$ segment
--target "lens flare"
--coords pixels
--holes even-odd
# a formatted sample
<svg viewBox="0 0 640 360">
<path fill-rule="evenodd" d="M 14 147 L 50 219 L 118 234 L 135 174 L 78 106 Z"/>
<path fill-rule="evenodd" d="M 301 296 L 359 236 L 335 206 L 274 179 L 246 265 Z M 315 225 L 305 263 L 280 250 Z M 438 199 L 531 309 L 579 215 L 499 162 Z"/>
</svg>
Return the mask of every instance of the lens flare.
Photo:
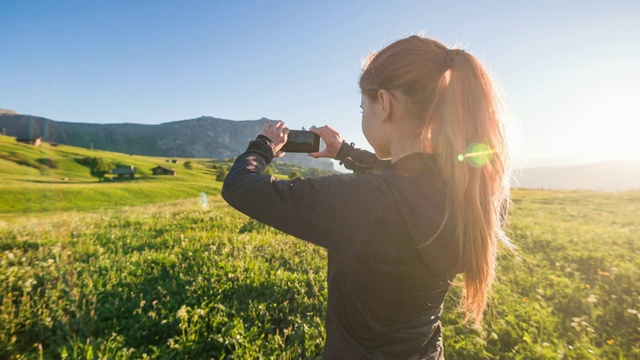
<svg viewBox="0 0 640 360">
<path fill-rule="evenodd" d="M 473 143 L 468 146 L 465 154 L 458 154 L 458 160 L 462 161 L 466 160 L 468 164 L 474 167 L 480 167 L 487 164 L 491 161 L 492 155 L 496 151 L 489 148 L 486 144 L 478 143 Z"/>
<path fill-rule="evenodd" d="M 208 205 L 208 200 L 206 195 L 204 192 L 200 192 L 199 196 L 199 200 L 200 206 L 204 209 L 206 209 Z"/>
</svg>

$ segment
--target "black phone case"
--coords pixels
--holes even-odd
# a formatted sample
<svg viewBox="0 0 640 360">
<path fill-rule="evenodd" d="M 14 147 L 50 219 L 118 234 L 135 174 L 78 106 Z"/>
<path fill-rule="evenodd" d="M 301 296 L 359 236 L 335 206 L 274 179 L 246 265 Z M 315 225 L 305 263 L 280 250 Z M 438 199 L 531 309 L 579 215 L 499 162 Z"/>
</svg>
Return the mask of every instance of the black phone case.
<svg viewBox="0 0 640 360">
<path fill-rule="evenodd" d="M 310 153 L 319 151 L 320 141 L 320 137 L 316 134 L 309 131 L 290 130 L 287 143 L 281 148 L 281 151 L 295 153 Z"/>
</svg>

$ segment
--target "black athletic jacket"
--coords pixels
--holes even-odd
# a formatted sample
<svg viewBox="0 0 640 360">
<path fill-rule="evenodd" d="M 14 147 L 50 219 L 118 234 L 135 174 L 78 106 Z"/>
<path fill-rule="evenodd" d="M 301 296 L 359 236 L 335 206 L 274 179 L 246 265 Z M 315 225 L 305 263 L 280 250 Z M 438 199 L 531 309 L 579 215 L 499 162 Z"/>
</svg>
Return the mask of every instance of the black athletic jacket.
<svg viewBox="0 0 640 360">
<path fill-rule="evenodd" d="M 273 144 L 265 136 L 259 136 L 236 161 L 224 181 L 222 196 L 230 205 L 249 216 L 299 238 L 328 249 L 328 303 L 326 323 L 326 342 L 322 359 L 443 359 L 443 354 L 439 316 L 452 279 L 460 270 L 457 247 L 453 239 L 453 227 L 449 225 L 432 241 L 443 220 L 445 186 L 438 175 L 433 155 L 417 153 L 406 156 L 392 164 L 378 159 L 374 154 L 344 144 L 339 154 L 346 165 L 361 173 L 282 181 L 261 173 L 274 157 Z"/>
</svg>

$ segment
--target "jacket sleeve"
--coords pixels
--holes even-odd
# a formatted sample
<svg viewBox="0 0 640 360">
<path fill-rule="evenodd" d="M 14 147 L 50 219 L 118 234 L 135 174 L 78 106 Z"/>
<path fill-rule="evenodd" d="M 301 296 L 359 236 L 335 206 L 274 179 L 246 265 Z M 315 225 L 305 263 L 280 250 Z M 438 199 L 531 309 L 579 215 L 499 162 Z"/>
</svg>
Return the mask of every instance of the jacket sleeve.
<svg viewBox="0 0 640 360">
<path fill-rule="evenodd" d="M 222 196 L 232 207 L 253 218 L 299 238 L 327 248 L 342 251 L 354 250 L 357 245 L 369 236 L 368 231 L 369 217 L 378 210 L 369 208 L 365 211 L 360 207 L 366 203 L 365 198 L 375 194 L 378 188 L 368 177 L 350 174 L 286 181 L 278 180 L 268 175 L 261 174 L 274 157 L 273 145 L 267 137 L 261 136 L 251 142 L 246 152 L 238 156 L 223 184 Z M 355 234 L 353 229 L 363 229 Z"/>
<path fill-rule="evenodd" d="M 352 170 L 357 173 L 363 173 L 375 169 L 383 168 L 390 165 L 392 161 L 379 159 L 376 155 L 368 151 L 354 147 L 354 143 L 349 144 L 344 140 L 334 160 L 340 160 L 340 165 L 344 165 L 347 169 Z"/>
</svg>

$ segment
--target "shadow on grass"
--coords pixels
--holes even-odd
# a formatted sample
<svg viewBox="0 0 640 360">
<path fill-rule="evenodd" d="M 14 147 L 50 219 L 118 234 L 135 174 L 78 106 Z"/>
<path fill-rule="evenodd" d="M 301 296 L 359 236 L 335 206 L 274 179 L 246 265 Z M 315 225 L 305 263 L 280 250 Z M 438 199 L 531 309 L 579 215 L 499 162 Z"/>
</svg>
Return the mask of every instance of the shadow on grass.
<svg viewBox="0 0 640 360">
<path fill-rule="evenodd" d="M 52 180 L 20 180 L 23 182 L 33 183 L 48 184 L 92 184 L 98 182 L 84 181 L 78 181 Z"/>
</svg>

